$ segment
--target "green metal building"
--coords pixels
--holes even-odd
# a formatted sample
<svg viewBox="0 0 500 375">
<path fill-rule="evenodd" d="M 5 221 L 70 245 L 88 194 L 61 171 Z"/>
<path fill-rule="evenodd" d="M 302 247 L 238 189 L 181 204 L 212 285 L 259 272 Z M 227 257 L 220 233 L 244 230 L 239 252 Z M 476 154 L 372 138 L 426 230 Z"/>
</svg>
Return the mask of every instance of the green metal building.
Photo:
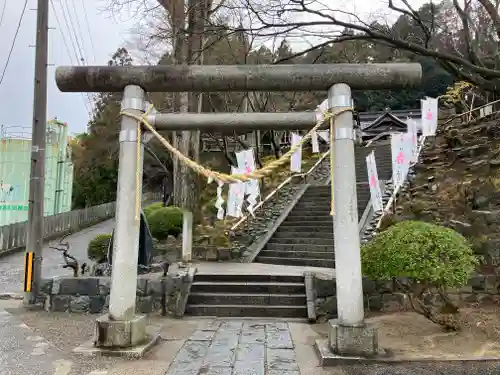
<svg viewBox="0 0 500 375">
<path fill-rule="evenodd" d="M 27 221 L 28 213 L 29 184 L 31 161 L 31 140 L 18 128 L 1 127 L 0 132 L 0 226 L 7 225 L 18 222 Z M 69 211 L 71 206 L 73 175 L 73 166 L 71 158 L 71 149 L 69 143 L 67 124 L 53 119 L 47 123 L 46 148 L 45 186 L 44 214 L 47 216 Z"/>
</svg>

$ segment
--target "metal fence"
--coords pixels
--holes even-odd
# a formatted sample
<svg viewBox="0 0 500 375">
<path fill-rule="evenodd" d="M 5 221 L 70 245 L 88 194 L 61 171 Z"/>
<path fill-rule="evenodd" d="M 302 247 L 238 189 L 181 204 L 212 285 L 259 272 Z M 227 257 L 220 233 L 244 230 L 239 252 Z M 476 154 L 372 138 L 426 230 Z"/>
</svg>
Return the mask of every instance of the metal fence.
<svg viewBox="0 0 500 375">
<path fill-rule="evenodd" d="M 116 209 L 116 202 L 112 202 L 104 204 L 45 217 L 44 222 L 44 239 L 48 240 L 65 234 L 77 232 L 85 228 L 108 219 L 114 217 Z M 26 238 L 27 222 L 20 222 L 0 227 L 0 254 L 9 253 L 22 248 L 26 246 Z M 147 193 L 143 195 L 143 202 L 146 203 L 157 201 L 161 199 L 161 193 Z"/>
</svg>

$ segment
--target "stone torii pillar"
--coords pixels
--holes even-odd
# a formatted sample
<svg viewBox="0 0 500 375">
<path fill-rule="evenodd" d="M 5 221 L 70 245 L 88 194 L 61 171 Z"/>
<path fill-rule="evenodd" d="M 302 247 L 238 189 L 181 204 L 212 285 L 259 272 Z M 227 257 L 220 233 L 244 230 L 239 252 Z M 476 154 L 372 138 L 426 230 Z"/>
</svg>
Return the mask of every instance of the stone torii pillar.
<svg viewBox="0 0 500 375">
<path fill-rule="evenodd" d="M 352 106 L 350 90 L 374 90 L 400 88 L 416 85 L 421 81 L 421 64 L 405 63 L 384 64 L 253 65 L 225 66 L 147 66 L 115 67 L 105 66 L 59 67 L 56 72 L 56 81 L 60 90 L 66 92 L 124 92 L 123 103 L 130 103 L 126 107 L 138 113 L 144 110 L 144 92 L 293 91 L 328 91 L 330 108 L 337 109 Z M 363 296 L 356 198 L 356 181 L 354 167 L 354 145 L 355 137 L 351 113 L 344 113 L 335 119 L 335 143 L 331 150 L 336 153 L 334 178 L 342 180 L 342 184 L 335 184 L 335 214 L 334 219 L 335 245 L 335 258 L 337 270 L 337 295 L 339 319 L 331 322 L 330 347 L 333 352 L 342 355 L 372 355 L 377 352 L 376 330 L 364 324 Z M 122 121 L 117 202 L 117 238 L 109 314 L 98 319 L 96 326 L 96 344 L 105 347 L 132 347 L 147 340 L 145 317 L 135 315 L 136 281 L 136 267 L 138 247 L 138 231 L 135 227 L 133 214 L 135 205 L 133 194 L 137 188 L 134 173 L 136 166 L 132 132 L 137 126 L 136 121 L 124 116 Z M 158 114 L 147 117 L 157 129 L 173 131 L 192 130 L 227 132 L 261 129 L 311 129 L 316 122 L 314 112 L 301 113 L 242 113 L 220 114 Z"/>
</svg>

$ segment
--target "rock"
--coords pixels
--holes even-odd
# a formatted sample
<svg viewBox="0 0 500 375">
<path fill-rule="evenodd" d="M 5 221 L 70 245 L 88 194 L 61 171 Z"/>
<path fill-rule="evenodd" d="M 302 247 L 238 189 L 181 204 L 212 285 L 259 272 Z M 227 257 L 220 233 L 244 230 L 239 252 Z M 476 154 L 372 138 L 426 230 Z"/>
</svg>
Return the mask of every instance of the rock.
<svg viewBox="0 0 500 375">
<path fill-rule="evenodd" d="M 500 168 L 500 158 L 498 158 L 496 159 L 490 160 L 489 163 L 490 166 L 496 168 Z"/>
<path fill-rule="evenodd" d="M 331 296 L 323 299 L 317 299 L 316 304 L 316 315 L 319 316 L 325 316 L 332 317 L 336 315 L 337 313 L 337 301 L 336 296 Z"/>
</svg>

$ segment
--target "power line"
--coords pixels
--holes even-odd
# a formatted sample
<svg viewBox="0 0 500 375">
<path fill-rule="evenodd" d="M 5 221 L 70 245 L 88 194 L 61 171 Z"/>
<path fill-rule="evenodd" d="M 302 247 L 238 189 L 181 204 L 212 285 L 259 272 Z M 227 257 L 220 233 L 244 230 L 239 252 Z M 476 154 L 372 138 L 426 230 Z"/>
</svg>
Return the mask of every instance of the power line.
<svg viewBox="0 0 500 375">
<path fill-rule="evenodd" d="M 25 1 L 21 15 L 19 19 L 19 20 L 11 47 L 8 55 L 7 60 L 0 78 L 0 84 L 2 83 L 5 76 L 6 71 L 9 64 L 10 60 L 17 38 L 23 18 L 27 7 L 28 0 L 25 0 Z"/>
<path fill-rule="evenodd" d="M 66 1 L 66 9 L 73 34 L 82 64 L 82 66 L 85 60 L 86 62 L 86 57 L 83 52 L 81 45 L 80 46 L 78 35 L 75 28 L 72 17 L 70 9 Z M 61 6 L 63 6 L 63 2 L 61 2 Z"/>
<path fill-rule="evenodd" d="M 6 8 L 7 0 L 4 0 L 2 10 L 0 16 L 0 25 L 1 27 L 4 17 Z"/>
<path fill-rule="evenodd" d="M 78 14 L 76 10 L 76 7 L 75 0 L 72 0 L 74 16 L 75 16 L 76 23 L 77 27 L 76 28 L 78 31 L 78 36 L 81 40 L 81 44 L 84 57 L 85 61 L 87 61 L 87 52 L 85 47 L 84 38 L 79 20 Z M 67 4 L 68 10 L 69 13 L 69 7 Z"/>
<path fill-rule="evenodd" d="M 72 64 L 73 64 L 73 58 L 72 60 L 70 49 L 67 40 L 63 31 L 62 30 L 62 26 L 56 11 L 55 6 L 53 0 L 50 0 L 50 2 L 56 21 L 59 27 L 59 30 L 63 40 L 63 44 L 65 45 L 66 51 L 69 57 Z"/>
<path fill-rule="evenodd" d="M 74 42 L 71 34 L 71 30 L 66 17 L 65 9 L 61 1 L 62 16 L 69 34 L 69 38 L 72 45 L 76 60 L 76 65 L 81 65 L 81 59 L 79 58 L 77 48 Z M 62 25 L 59 19 L 53 0 L 50 0 L 51 5 L 57 22 L 59 26 L 59 29 L 67 52 L 71 62 L 73 63 L 73 58 L 72 60 L 70 48 L 67 42 L 67 40 L 63 31 Z M 92 107 L 90 94 L 87 95 L 88 104 L 83 93 L 80 94 L 82 98 L 88 114 L 90 118 L 92 114 Z M 78 37 L 74 36 L 75 40 Z M 88 108 L 90 103 L 90 109 Z"/>
<path fill-rule="evenodd" d="M 60 6 L 61 6 L 63 19 L 65 23 L 67 29 L 70 35 L 69 38 L 75 54 L 76 60 L 77 65 L 82 65 L 80 64 L 81 62 L 79 55 L 78 57 L 78 52 L 74 41 L 73 40 L 71 33 L 71 30 L 67 20 L 66 11 L 64 6 L 62 2 L 61 1 Z"/>
<path fill-rule="evenodd" d="M 81 0 L 82 4 L 83 11 L 85 20 L 90 42 L 92 52 L 94 63 L 96 63 L 96 56 L 95 49 L 93 41 L 92 34 L 89 21 L 88 19 L 88 15 L 85 4 L 85 0 Z"/>
</svg>

